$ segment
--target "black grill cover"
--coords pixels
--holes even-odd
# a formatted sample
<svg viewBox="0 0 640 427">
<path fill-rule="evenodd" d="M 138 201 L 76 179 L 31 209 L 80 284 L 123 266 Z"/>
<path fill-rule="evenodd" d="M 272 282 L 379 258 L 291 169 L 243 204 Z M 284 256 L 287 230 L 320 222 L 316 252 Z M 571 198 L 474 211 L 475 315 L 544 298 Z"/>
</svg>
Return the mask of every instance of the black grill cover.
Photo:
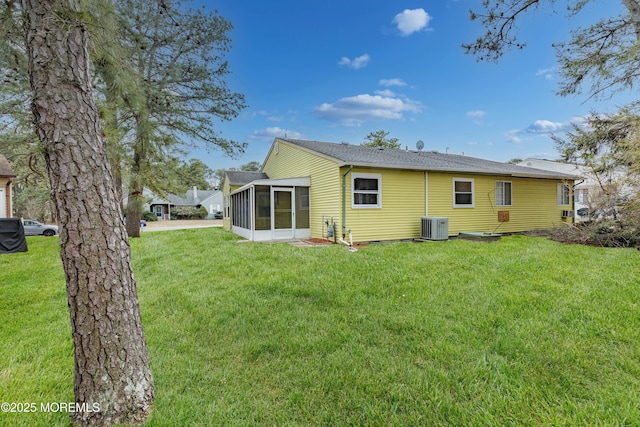
<svg viewBox="0 0 640 427">
<path fill-rule="evenodd" d="M 23 225 L 19 218 L 7 218 L 5 219 L 0 219 L 0 254 L 5 253 L 27 252 L 28 248 L 27 247 Z"/>
</svg>

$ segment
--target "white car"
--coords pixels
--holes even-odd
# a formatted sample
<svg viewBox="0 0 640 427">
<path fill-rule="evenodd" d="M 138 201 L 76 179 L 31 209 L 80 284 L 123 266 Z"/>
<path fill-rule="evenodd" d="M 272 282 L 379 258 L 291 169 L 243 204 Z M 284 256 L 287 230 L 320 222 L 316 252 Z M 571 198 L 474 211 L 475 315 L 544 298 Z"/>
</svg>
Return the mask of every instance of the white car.
<svg viewBox="0 0 640 427">
<path fill-rule="evenodd" d="M 44 235 L 45 236 L 53 236 L 58 234 L 58 227 L 54 225 L 46 225 L 34 220 L 24 219 L 23 222 L 24 231 L 26 236 Z"/>
</svg>

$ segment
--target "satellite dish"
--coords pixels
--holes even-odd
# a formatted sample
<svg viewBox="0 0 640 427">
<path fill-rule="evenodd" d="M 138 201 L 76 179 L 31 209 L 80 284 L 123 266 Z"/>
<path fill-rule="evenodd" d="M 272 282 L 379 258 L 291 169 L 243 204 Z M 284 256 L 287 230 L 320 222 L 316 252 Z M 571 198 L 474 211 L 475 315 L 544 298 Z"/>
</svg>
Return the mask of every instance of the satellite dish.
<svg viewBox="0 0 640 427">
<path fill-rule="evenodd" d="M 419 151 L 423 149 L 424 147 L 424 142 L 422 140 L 418 140 L 416 144 L 417 151 L 418 149 Z"/>
</svg>

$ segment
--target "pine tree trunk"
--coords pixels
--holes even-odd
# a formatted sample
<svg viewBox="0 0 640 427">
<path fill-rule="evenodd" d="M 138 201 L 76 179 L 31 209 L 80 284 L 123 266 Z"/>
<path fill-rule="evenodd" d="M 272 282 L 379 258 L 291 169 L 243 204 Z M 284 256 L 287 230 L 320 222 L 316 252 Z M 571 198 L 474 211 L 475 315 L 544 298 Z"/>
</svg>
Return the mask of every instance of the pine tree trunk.
<svg viewBox="0 0 640 427">
<path fill-rule="evenodd" d="M 52 193 L 60 225 L 60 239 L 61 255 L 66 277 L 74 347 L 75 366 L 74 389 L 76 402 L 89 409 L 100 408 L 98 412 L 84 411 L 72 413 L 72 422 L 82 425 L 111 425 L 117 423 L 140 423 L 149 416 L 153 400 L 153 383 L 130 259 L 130 251 L 123 219 L 103 141 L 99 116 L 92 93 L 87 44 L 89 35 L 79 18 L 75 0 L 22 0 L 27 19 L 26 30 L 33 101 L 32 106 L 36 131 L 44 146 Z"/>
<path fill-rule="evenodd" d="M 133 163 L 131 169 L 130 187 L 127 205 L 126 226 L 129 237 L 140 238 L 140 221 L 142 217 L 143 201 L 144 181 L 146 174 L 144 166 L 147 161 L 146 154 L 146 149 L 149 145 L 148 124 L 148 115 L 144 110 L 135 115 L 136 127 L 136 138 L 134 146 L 134 150 Z"/>
<path fill-rule="evenodd" d="M 142 193 L 143 189 L 138 186 L 134 186 L 129 193 L 126 211 L 126 228 L 128 236 L 132 238 L 140 238 L 140 223 L 142 216 Z"/>
</svg>

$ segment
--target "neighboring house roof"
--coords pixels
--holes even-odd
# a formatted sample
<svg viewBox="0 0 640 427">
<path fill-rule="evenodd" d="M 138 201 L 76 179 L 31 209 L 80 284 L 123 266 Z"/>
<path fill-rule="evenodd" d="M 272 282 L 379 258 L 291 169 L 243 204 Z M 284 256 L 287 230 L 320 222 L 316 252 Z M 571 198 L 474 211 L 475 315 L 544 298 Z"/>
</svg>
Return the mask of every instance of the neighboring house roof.
<svg viewBox="0 0 640 427">
<path fill-rule="evenodd" d="M 237 185 L 241 186 L 249 183 L 256 180 L 269 178 L 267 174 L 262 172 L 246 171 L 233 171 L 229 170 L 224 172 L 227 177 L 230 185 Z"/>
<path fill-rule="evenodd" d="M 151 192 L 144 191 L 143 194 L 152 198 L 148 205 L 161 204 L 170 204 L 178 206 L 195 206 L 203 204 L 208 199 L 215 196 L 216 193 L 219 193 L 219 190 L 201 190 L 188 190 L 184 195 L 167 194 L 165 198 L 159 196 Z"/>
<path fill-rule="evenodd" d="M 586 166 L 561 162 L 552 160 L 531 158 L 526 158 L 517 165 L 557 172 L 579 176 L 586 179 L 583 182 L 575 186 L 577 188 L 586 188 L 593 184 L 590 177 L 591 173 Z"/>
<path fill-rule="evenodd" d="M 1 154 L 0 155 L 0 177 L 12 177 L 10 178 L 16 177 L 16 175 L 9 164 L 6 158 Z"/>
<path fill-rule="evenodd" d="M 397 169 L 410 169 L 419 170 L 484 174 L 553 179 L 579 179 L 573 175 L 482 159 L 461 155 L 440 153 L 433 151 L 419 151 L 371 147 L 347 144 L 279 138 L 277 139 L 323 156 L 336 162 L 341 166 L 375 167 Z"/>
<path fill-rule="evenodd" d="M 531 158 L 526 158 L 517 165 L 542 169 L 551 170 L 563 173 L 574 174 L 582 174 L 586 172 L 586 168 L 581 165 L 565 163 L 560 161 L 543 159 Z"/>
</svg>

